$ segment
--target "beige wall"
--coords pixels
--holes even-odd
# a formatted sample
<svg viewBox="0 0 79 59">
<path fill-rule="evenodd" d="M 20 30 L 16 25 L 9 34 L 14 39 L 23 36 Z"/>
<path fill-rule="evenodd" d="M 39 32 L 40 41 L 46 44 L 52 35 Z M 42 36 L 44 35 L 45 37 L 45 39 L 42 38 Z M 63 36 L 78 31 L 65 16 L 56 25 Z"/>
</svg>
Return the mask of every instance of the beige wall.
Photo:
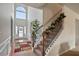
<svg viewBox="0 0 79 59">
<path fill-rule="evenodd" d="M 76 22 L 76 46 L 79 47 L 79 19 L 77 19 Z M 79 49 L 78 48 L 78 50 L 79 50 Z"/>
<path fill-rule="evenodd" d="M 44 7 L 43 8 L 43 15 L 44 19 L 43 17 L 43 22 L 44 24 L 48 22 L 49 18 L 50 19 L 60 10 L 62 6 L 58 4 L 50 4 L 52 3 L 48 4 Z M 47 25 L 43 28 L 45 29 L 47 26 Z M 52 19 L 52 20 L 53 20 L 54 19 Z"/>
<path fill-rule="evenodd" d="M 73 10 L 74 12 L 79 13 L 79 3 L 67 3 L 63 4 L 65 5 Z"/>
<path fill-rule="evenodd" d="M 75 47 L 75 21 L 78 17 L 79 18 L 77 14 L 69 8 L 65 6 L 63 8 L 64 14 L 65 12 L 66 18 L 64 20 L 64 25 L 63 23 L 64 26 L 63 30 L 60 35 L 56 41 L 48 54 L 49 55 L 57 55 L 61 54 L 69 49 L 71 49 Z"/>
</svg>

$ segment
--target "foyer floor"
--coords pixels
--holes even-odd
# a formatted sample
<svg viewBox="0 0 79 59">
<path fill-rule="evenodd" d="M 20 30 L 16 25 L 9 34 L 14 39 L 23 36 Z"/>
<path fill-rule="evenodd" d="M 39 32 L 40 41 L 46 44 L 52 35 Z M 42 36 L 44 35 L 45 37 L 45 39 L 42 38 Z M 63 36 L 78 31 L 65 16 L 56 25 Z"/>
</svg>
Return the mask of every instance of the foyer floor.
<svg viewBox="0 0 79 59">
<path fill-rule="evenodd" d="M 60 56 L 79 56 L 79 52 L 77 51 L 69 51 L 65 53 Z"/>
<path fill-rule="evenodd" d="M 15 53 L 13 56 L 38 56 L 36 53 L 32 52 L 32 49 L 28 49 L 30 50 L 26 50 Z M 79 56 L 79 51 L 70 50 L 66 52 L 59 56 Z"/>
<path fill-rule="evenodd" d="M 77 47 L 70 50 L 62 54 L 61 56 L 79 56 L 79 46 L 77 46 Z"/>
<path fill-rule="evenodd" d="M 27 38 L 23 39 L 25 38 L 21 39 L 22 40 L 24 41 L 20 42 L 19 43 L 20 39 L 16 39 L 15 42 L 15 51 L 17 52 L 14 52 L 13 56 L 35 56 L 37 55 L 33 52 L 32 51 L 31 45 L 31 41 L 25 40 Z M 18 48 L 18 49 L 17 50 L 17 48 Z"/>
<path fill-rule="evenodd" d="M 32 49 L 28 49 L 30 50 L 27 50 L 15 53 L 14 56 L 36 56 L 36 54 L 32 52 Z"/>
</svg>

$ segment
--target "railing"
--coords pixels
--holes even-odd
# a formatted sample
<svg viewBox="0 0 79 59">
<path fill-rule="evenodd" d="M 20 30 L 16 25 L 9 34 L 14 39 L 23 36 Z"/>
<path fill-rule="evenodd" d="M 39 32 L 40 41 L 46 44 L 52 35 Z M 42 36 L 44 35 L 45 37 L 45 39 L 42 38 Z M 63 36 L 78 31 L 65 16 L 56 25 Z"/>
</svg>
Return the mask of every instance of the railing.
<svg viewBox="0 0 79 59">
<path fill-rule="evenodd" d="M 54 16 L 49 19 L 46 23 L 42 25 L 32 33 L 39 31 L 40 30 L 44 30 L 42 32 L 45 30 L 43 29 L 46 25 L 47 28 L 48 24 L 49 26 L 51 22 L 55 21 L 55 19 L 59 16 L 62 11 L 62 7 Z M 40 32 L 41 35 L 38 35 L 40 36 L 39 40 L 34 43 L 35 47 L 39 44 L 42 39 L 41 40 L 41 36 L 43 34 L 41 33 Z"/>
<path fill-rule="evenodd" d="M 11 50 L 10 41 L 11 38 L 9 36 L 7 39 L 3 41 L 0 45 L 0 56 L 3 55 L 4 56 L 5 55 L 9 55 Z"/>
<path fill-rule="evenodd" d="M 63 29 L 63 19 L 61 25 L 61 27 L 57 30 L 59 30 L 56 34 L 52 39 L 50 43 L 46 49 L 45 51 L 46 55 L 48 54 L 51 49 L 52 46 L 53 48 L 53 45 L 61 33 Z"/>
<path fill-rule="evenodd" d="M 54 42 L 55 41 L 56 41 L 55 37 L 57 36 L 63 26 L 63 20 L 62 20 L 65 16 L 64 17 L 64 13 L 60 13 L 62 12 L 62 8 L 60 11 L 55 14 L 55 16 L 54 16 L 48 21 L 43 25 L 38 28 L 38 29 L 33 32 L 33 33 L 40 30 L 42 28 L 46 26 L 51 24 L 52 26 L 47 28 L 45 31 L 44 30 L 42 34 L 41 34 L 43 38 L 41 41 L 42 41 L 42 54 L 43 56 L 46 55 L 46 54 L 51 46 Z M 46 43 L 45 41 L 47 40 L 50 41 Z M 34 41 L 33 44 L 33 48 L 35 44 L 35 43 Z M 34 36 L 33 35 L 33 40 L 35 40 Z M 38 43 L 37 45 L 39 45 Z M 58 15 L 58 16 L 57 17 L 57 15 Z M 55 27 L 52 27 L 53 26 Z M 52 28 L 52 29 L 51 30 L 51 28 Z M 40 40 L 39 39 L 39 41 L 40 41 Z M 52 42 L 53 42 L 53 43 L 52 44 Z"/>
</svg>

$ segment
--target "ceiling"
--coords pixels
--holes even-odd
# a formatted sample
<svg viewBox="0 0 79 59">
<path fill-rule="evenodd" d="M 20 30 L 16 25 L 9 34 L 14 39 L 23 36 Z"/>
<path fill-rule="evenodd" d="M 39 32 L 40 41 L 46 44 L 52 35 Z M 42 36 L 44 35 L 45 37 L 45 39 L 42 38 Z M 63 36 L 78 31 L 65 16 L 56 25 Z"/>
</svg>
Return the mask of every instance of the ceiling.
<svg viewBox="0 0 79 59">
<path fill-rule="evenodd" d="M 47 4 L 45 3 L 25 3 L 25 5 L 27 5 L 37 8 L 39 8 Z"/>
<path fill-rule="evenodd" d="M 37 8 L 41 8 L 47 6 L 48 8 L 52 7 L 55 8 L 60 4 L 54 3 L 25 3 L 25 5 L 31 6 Z"/>
<path fill-rule="evenodd" d="M 63 4 L 70 8 L 77 13 L 79 13 L 79 3 L 67 3 Z"/>
<path fill-rule="evenodd" d="M 79 13 L 79 3 L 22 3 L 25 5 L 31 6 L 36 8 L 40 8 L 46 6 L 48 4 L 52 4 L 54 6 L 58 4 L 59 5 L 63 5 L 61 6 L 65 5 L 70 8 L 77 13 Z"/>
<path fill-rule="evenodd" d="M 70 8 L 77 13 L 79 13 L 79 3 L 57 3 L 63 6 L 64 5 L 65 5 Z M 48 3 L 23 3 L 26 5 L 31 6 L 36 8 L 40 8 L 47 5 Z M 52 3 L 53 6 L 57 4 L 53 3 Z M 51 3 L 49 3 L 49 4 L 50 4 Z"/>
</svg>

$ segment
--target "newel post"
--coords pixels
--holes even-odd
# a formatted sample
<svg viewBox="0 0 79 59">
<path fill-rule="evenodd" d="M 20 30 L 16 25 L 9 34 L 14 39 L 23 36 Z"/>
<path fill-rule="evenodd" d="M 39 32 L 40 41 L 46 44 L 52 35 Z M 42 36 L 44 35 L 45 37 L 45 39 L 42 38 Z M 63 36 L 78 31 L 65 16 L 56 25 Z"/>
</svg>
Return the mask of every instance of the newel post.
<svg viewBox="0 0 79 59">
<path fill-rule="evenodd" d="M 34 53 L 34 43 L 35 35 L 33 30 L 32 35 L 32 50 Z"/>
<path fill-rule="evenodd" d="M 45 44 L 44 46 L 45 42 L 44 43 L 45 39 L 45 33 L 43 33 L 43 47 L 42 56 L 46 55 L 45 54 Z"/>
</svg>

